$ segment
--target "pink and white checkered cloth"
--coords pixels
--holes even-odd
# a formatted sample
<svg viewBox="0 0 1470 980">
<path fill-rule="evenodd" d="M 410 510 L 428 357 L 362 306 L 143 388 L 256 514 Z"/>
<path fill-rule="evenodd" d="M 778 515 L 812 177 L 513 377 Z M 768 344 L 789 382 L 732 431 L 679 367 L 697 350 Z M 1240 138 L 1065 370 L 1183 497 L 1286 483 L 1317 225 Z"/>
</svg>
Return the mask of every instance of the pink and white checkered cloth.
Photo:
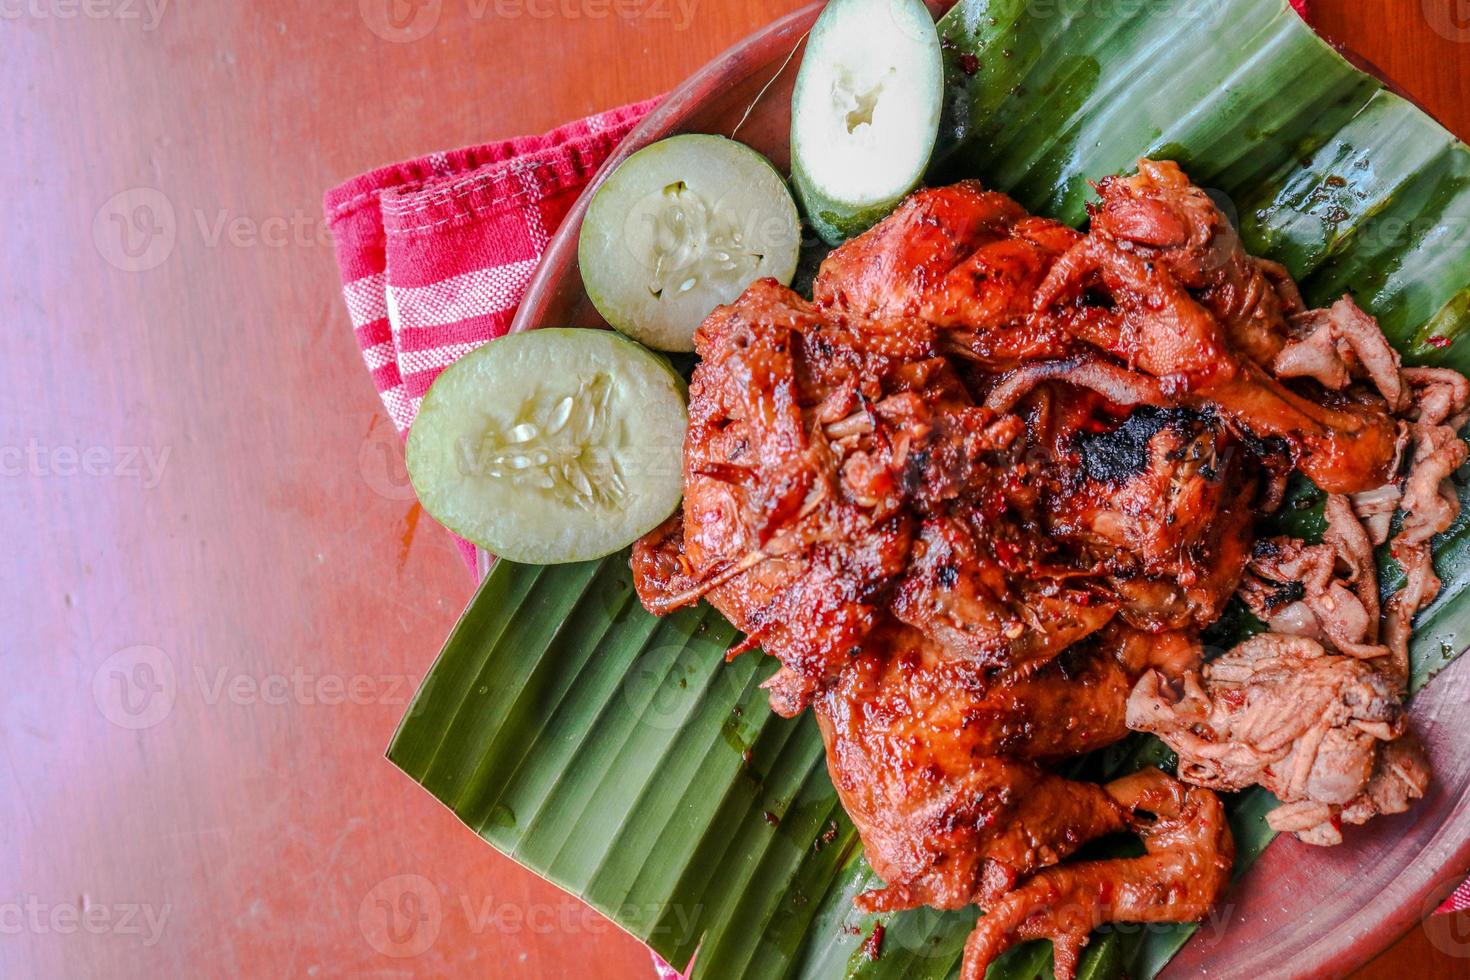
<svg viewBox="0 0 1470 980">
<path fill-rule="evenodd" d="M 359 347 L 388 414 L 401 436 L 406 434 L 431 383 L 446 366 L 478 346 L 505 334 L 550 237 L 610 153 L 656 103 L 651 101 L 616 109 L 569 124 L 543 136 L 514 139 L 431 155 L 370 172 L 326 193 L 325 208 L 336 242 L 345 298 Z M 1469 881 L 1447 900 L 1439 912 L 1470 909 Z M 460 541 L 466 560 L 473 565 L 474 549 Z M 660 962 L 660 973 L 670 978 L 678 975 Z M 1305 16 L 1306 0 L 1291 0 Z"/>
<path fill-rule="evenodd" d="M 654 105 L 652 101 L 616 109 L 568 124 L 543 136 L 512 139 L 428 156 L 375 170 L 326 193 L 324 207 L 336 244 L 346 303 L 360 350 L 393 425 L 405 437 L 428 388 L 443 369 L 478 346 L 505 334 L 552 234 L 610 153 Z M 474 547 L 460 540 L 460 550 L 473 568 Z"/>
<path fill-rule="evenodd" d="M 429 156 L 375 170 L 326 193 L 325 207 L 337 246 L 347 304 L 359 346 L 391 420 L 400 433 L 406 433 L 427 390 L 442 369 L 472 349 L 505 333 L 552 233 L 605 159 L 655 103 L 645 102 L 582 119 L 540 137 L 518 138 Z"/>
</svg>

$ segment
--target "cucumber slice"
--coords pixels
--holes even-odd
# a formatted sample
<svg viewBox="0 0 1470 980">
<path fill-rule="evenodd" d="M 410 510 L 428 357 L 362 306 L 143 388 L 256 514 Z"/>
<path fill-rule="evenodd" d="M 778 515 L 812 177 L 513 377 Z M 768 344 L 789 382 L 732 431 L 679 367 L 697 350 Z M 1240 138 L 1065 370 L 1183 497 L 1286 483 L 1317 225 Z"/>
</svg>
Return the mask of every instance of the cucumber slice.
<svg viewBox="0 0 1470 980">
<path fill-rule="evenodd" d="M 655 348 L 672 351 L 693 351 L 693 332 L 715 307 L 734 301 L 756 278 L 773 277 L 788 285 L 795 274 L 801 240 L 800 216 L 781 176 L 764 156 L 741 144 L 718 136 L 681 134 L 643 148 L 620 165 L 597 191 L 586 214 L 579 241 L 579 262 L 586 291 L 601 315 L 615 328 Z"/>
<path fill-rule="evenodd" d="M 618 551 L 657 526 L 673 512 L 682 495 L 681 459 L 687 416 L 684 383 L 662 358 L 609 330 L 541 329 L 500 338 L 470 353 L 444 371 L 427 394 L 408 438 L 406 468 L 425 511 L 452 531 L 499 556 L 521 563 L 552 564 L 594 559 Z"/>
<path fill-rule="evenodd" d="M 942 52 L 935 24 L 922 0 L 831 0 L 814 25 L 793 92 L 791 145 L 793 181 L 810 225 L 830 244 L 838 244 L 880 221 L 921 181 L 937 140 L 943 93 Z"/>
</svg>

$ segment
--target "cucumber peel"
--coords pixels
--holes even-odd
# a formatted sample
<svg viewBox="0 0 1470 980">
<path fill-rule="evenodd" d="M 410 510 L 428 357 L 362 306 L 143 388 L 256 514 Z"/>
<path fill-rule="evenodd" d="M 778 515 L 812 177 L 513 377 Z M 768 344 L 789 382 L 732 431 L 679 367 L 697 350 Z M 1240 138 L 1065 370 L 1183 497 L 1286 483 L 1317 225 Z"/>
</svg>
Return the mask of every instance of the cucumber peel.
<svg viewBox="0 0 1470 980">
<path fill-rule="evenodd" d="M 820 15 L 812 31 L 793 94 L 791 146 L 793 182 L 808 222 L 827 243 L 836 245 L 872 226 L 921 183 L 937 141 L 944 93 L 942 50 L 935 25 L 922 0 L 832 0 Z"/>
</svg>

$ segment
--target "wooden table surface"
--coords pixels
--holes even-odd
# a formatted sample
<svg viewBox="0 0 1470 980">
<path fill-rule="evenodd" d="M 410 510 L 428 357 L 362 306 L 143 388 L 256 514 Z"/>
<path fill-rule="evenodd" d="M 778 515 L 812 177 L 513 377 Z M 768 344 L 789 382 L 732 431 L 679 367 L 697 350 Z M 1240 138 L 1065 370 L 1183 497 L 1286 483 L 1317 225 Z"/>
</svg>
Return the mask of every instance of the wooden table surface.
<svg viewBox="0 0 1470 980">
<path fill-rule="evenodd" d="M 487 847 L 380 757 L 406 702 L 472 587 L 445 535 L 418 516 L 394 440 L 353 344 L 318 203 L 329 184 L 393 158 L 526 132 L 665 90 L 734 40 L 798 4 L 793 0 L 307 0 L 0 0 L 0 172 L 7 188 L 0 288 L 0 531 L 10 556 L 0 567 L 5 675 L 0 732 L 0 976 L 326 976 L 649 977 L 648 958 L 638 944 Z M 1463 0 L 1316 0 L 1323 30 L 1358 50 L 1461 135 L 1470 137 L 1470 25 Z M 1467 922 L 1449 920 L 1416 929 L 1361 976 L 1451 977 L 1470 973 Z M 409 960 L 379 952 L 387 909 L 424 929 L 423 953 Z M 399 44 L 378 35 L 391 3 L 419 40 Z M 439 896 L 439 910 L 413 903 L 423 887 Z"/>
</svg>

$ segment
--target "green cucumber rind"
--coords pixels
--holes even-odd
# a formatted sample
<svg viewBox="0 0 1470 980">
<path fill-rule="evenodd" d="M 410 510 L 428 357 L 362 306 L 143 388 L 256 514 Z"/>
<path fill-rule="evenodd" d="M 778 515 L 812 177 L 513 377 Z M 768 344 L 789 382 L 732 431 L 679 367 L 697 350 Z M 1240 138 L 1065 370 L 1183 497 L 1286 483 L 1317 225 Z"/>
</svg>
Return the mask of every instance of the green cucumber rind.
<svg viewBox="0 0 1470 980">
<path fill-rule="evenodd" d="M 922 176 L 900 192 L 877 203 L 865 205 L 854 205 L 838 201 L 817 190 L 797 160 L 793 159 L 792 183 L 801 202 L 806 222 L 824 242 L 835 247 L 863 233 L 889 215 L 902 200 L 923 184 Z"/>
<path fill-rule="evenodd" d="M 802 82 L 800 69 L 795 84 L 790 140 L 791 164 L 791 182 L 806 222 L 828 245 L 837 246 L 869 229 L 893 211 L 902 200 L 922 185 L 938 144 L 946 96 L 944 54 L 936 24 L 931 55 L 933 90 L 930 128 L 932 133 L 920 165 L 906 185 L 879 199 L 863 201 L 840 200 L 820 190 L 813 181 L 803 160 L 803 142 L 798 133 L 802 115 L 795 111 Z M 824 18 L 831 11 L 839 11 L 845 0 L 832 0 L 815 25 L 808 43 L 808 52 L 820 42 Z M 910 5 L 916 24 L 929 22 L 928 10 L 920 0 L 893 0 Z"/>
</svg>

